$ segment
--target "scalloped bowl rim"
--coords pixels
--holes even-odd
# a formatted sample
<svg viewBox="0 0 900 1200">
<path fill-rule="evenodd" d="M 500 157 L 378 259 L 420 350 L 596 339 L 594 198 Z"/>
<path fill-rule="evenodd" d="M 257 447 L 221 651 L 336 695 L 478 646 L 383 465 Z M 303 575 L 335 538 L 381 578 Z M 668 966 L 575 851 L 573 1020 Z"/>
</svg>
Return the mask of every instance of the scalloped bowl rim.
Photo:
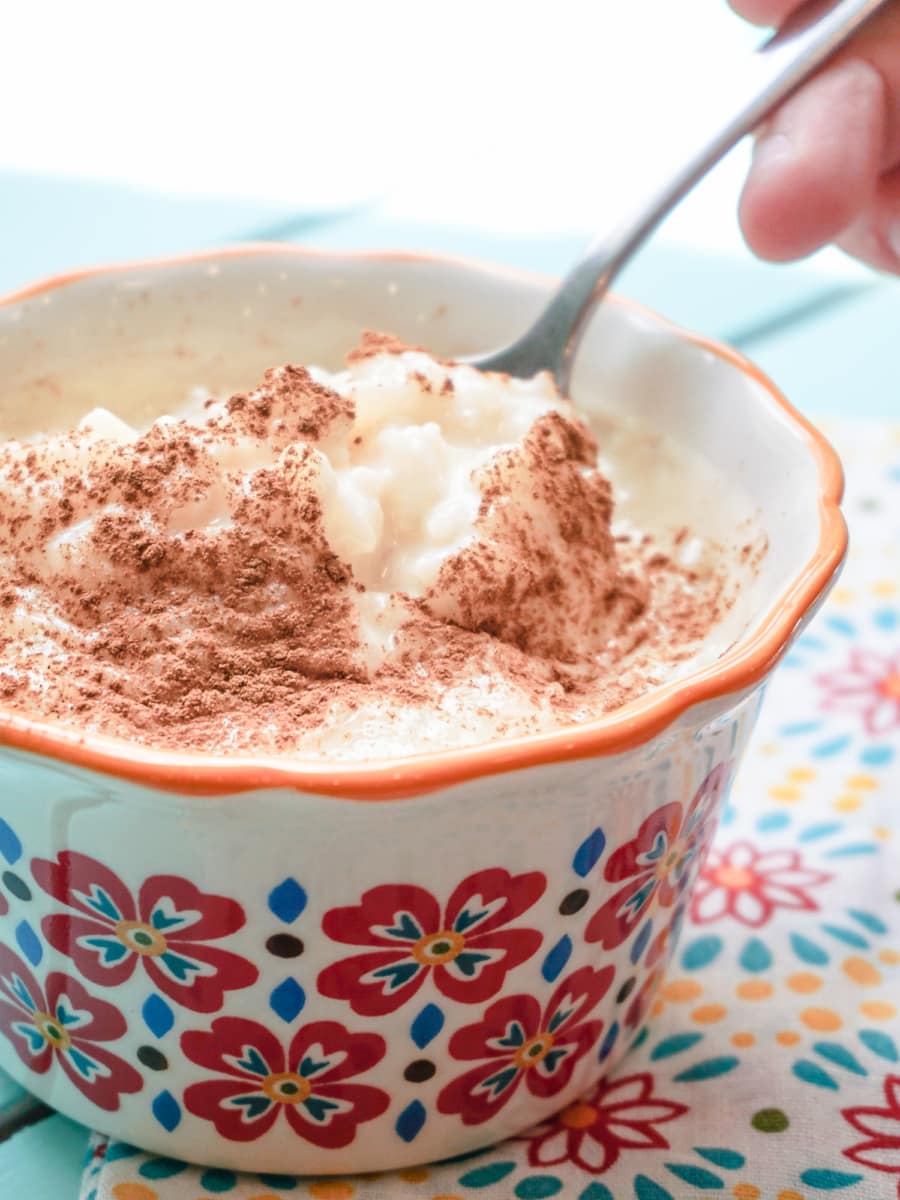
<svg viewBox="0 0 900 1200">
<path fill-rule="evenodd" d="M 844 560 L 849 536 L 842 513 L 843 473 L 839 458 L 824 436 L 791 405 L 764 373 L 742 354 L 708 337 L 689 332 L 633 301 L 612 295 L 604 301 L 637 311 L 683 342 L 715 355 L 761 386 L 805 444 L 815 463 L 818 480 L 819 541 L 813 554 L 749 632 L 710 665 L 654 689 L 621 708 L 585 724 L 506 740 L 400 758 L 335 764 L 322 761 L 248 755 L 226 758 L 209 754 L 168 752 L 135 745 L 114 737 L 87 733 L 0 708 L 0 744 L 164 791 L 197 796 L 214 796 L 281 787 L 348 800 L 385 801 L 422 795 L 480 777 L 567 760 L 617 754 L 647 743 L 694 706 L 751 688 L 761 682 L 785 652 L 799 626 L 821 598 Z M 51 276 L 0 297 L 2 307 L 81 281 L 146 269 L 159 269 L 240 256 L 282 254 L 347 261 L 428 262 L 545 285 L 552 282 L 546 276 L 457 256 L 399 251 L 332 251 L 279 243 L 245 243 L 200 252 L 82 268 Z"/>
</svg>

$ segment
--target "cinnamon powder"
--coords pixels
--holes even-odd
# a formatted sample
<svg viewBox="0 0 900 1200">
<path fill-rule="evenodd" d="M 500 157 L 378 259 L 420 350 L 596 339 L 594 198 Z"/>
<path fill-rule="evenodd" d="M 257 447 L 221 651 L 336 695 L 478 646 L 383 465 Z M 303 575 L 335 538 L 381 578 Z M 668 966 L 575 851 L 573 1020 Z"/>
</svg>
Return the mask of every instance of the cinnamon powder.
<svg viewBox="0 0 900 1200">
<path fill-rule="evenodd" d="M 722 578 L 689 573 L 646 539 L 613 539 L 611 487 L 595 470 L 598 449 L 588 428 L 553 411 L 535 423 L 521 445 L 494 457 L 476 479 L 482 497 L 473 539 L 445 561 L 434 586 L 423 597 L 395 597 L 404 613 L 393 647 L 377 666 L 369 665 L 354 598 L 362 586 L 328 543 L 319 496 L 317 447 L 352 438 L 353 401 L 313 379 L 302 366 L 268 370 L 259 389 L 234 396 L 199 425 L 168 419 L 129 444 L 92 454 L 81 432 L 66 435 L 61 451 L 47 443 L 0 447 L 6 483 L 0 506 L 0 695 L 6 705 L 165 748 L 294 752 L 309 734 L 365 706 L 439 708 L 446 692 L 477 677 L 502 680 L 539 709 L 549 706 L 560 724 L 617 706 L 651 685 L 662 669 L 688 656 L 728 604 Z M 258 441 L 269 455 L 256 469 L 224 477 L 220 464 L 229 451 Z M 409 349 L 387 335 L 367 334 L 349 361 Z M 497 736 L 528 730 L 523 717 L 508 723 L 490 710 Z M 20 618 L 29 603 L 37 610 L 37 624 Z M 69 537 L 90 522 L 86 543 Z"/>
</svg>

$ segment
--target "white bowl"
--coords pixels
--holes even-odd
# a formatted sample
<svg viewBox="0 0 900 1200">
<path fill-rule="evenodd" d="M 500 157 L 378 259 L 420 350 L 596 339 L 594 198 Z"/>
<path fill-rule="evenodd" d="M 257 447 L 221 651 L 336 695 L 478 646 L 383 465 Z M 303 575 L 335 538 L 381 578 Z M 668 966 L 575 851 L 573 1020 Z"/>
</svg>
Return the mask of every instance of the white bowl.
<svg viewBox="0 0 900 1200">
<path fill-rule="evenodd" d="M 536 736 L 385 762 L 335 763 L 161 752 L 0 710 L 0 1067 L 66 1114 L 154 1152 L 246 1170 L 310 1174 L 378 1170 L 464 1153 L 521 1131 L 566 1105 L 615 1065 L 639 1030 L 773 666 L 822 600 L 845 554 L 840 467 L 831 449 L 745 359 L 615 299 L 603 304 L 583 343 L 572 395 L 657 430 L 715 466 L 734 494 L 703 501 L 763 531 L 769 548 L 716 647 L 690 672 L 596 722 Z M 99 402 L 147 418 L 198 384 L 220 392 L 252 386 L 267 366 L 290 360 L 336 366 L 365 325 L 385 329 L 449 356 L 499 344 L 524 329 L 549 292 L 550 281 L 474 264 L 406 255 L 331 255 L 269 245 L 84 272 L 38 284 L 0 303 L 0 424 L 7 435 L 66 425 Z M 689 511 L 687 490 L 667 498 L 667 520 Z"/>
</svg>

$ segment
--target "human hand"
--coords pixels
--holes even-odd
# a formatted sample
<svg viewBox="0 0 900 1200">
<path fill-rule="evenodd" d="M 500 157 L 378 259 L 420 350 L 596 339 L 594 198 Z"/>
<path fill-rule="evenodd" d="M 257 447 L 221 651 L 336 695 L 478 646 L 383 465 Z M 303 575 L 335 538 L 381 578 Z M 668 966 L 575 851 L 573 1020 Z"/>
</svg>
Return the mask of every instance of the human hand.
<svg viewBox="0 0 900 1200">
<path fill-rule="evenodd" d="M 781 262 L 802 257 L 833 241 L 848 253 L 877 268 L 900 274 L 900 1 L 877 16 L 823 70 L 783 104 L 759 132 L 752 166 L 740 203 L 740 221 L 749 246 L 763 258 Z M 730 0 L 735 11 L 754 23 L 777 26 L 800 5 L 800 0 Z"/>
</svg>

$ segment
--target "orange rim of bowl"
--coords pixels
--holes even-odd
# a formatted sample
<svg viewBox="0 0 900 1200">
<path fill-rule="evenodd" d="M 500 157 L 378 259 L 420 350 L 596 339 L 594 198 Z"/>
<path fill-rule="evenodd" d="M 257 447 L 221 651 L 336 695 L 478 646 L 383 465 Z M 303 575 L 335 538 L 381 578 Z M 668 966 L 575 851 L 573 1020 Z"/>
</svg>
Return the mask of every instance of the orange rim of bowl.
<svg viewBox="0 0 900 1200">
<path fill-rule="evenodd" d="M 844 560 L 848 531 L 839 507 L 843 492 L 843 474 L 839 458 L 822 434 L 795 409 L 764 374 L 742 354 L 711 339 L 688 332 L 633 301 L 611 296 L 609 301 L 641 313 L 683 341 L 716 355 L 761 387 L 806 442 L 818 470 L 819 539 L 816 551 L 746 639 L 741 639 L 716 662 L 681 679 L 660 686 L 614 712 L 583 725 L 497 742 L 388 760 L 339 763 L 249 755 L 225 759 L 208 754 L 164 752 L 103 735 L 89 734 L 0 708 L 0 744 L 161 790 L 193 796 L 217 796 L 278 787 L 358 801 L 386 801 L 422 795 L 479 777 L 579 758 L 609 756 L 647 743 L 689 709 L 707 701 L 742 692 L 761 682 L 785 651 L 799 627 L 827 589 Z M 78 269 L 41 280 L 0 298 L 4 307 L 88 278 L 237 257 L 284 254 L 340 260 L 431 262 L 546 284 L 547 277 L 458 257 L 397 251 L 339 252 L 278 243 L 248 243 L 183 255 Z"/>
</svg>

